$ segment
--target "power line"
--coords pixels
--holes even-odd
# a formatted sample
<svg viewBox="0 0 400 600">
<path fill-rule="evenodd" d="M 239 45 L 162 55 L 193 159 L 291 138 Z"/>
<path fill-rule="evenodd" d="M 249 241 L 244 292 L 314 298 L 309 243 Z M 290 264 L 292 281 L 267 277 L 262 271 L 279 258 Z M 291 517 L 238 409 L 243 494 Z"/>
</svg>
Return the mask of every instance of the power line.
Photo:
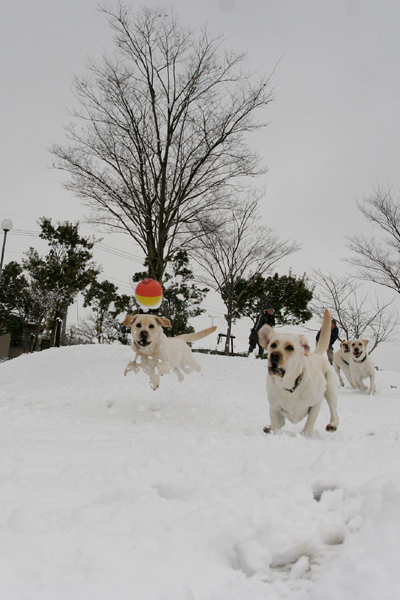
<svg viewBox="0 0 400 600">
<path fill-rule="evenodd" d="M 101 250 L 109 253 L 129 260 L 134 262 L 138 262 L 142 264 L 143 266 L 143 258 L 140 258 L 140 257 L 123 250 L 120 250 L 116 248 L 100 243 L 96 243 L 95 246 L 99 249 Z"/>
<path fill-rule="evenodd" d="M 19 218 L 24 219 L 33 220 L 37 222 L 37 219 L 33 217 L 29 217 L 25 215 L 16 215 L 8 213 L 4 213 L 0 212 L 0 216 L 1 215 L 8 217 Z"/>
<path fill-rule="evenodd" d="M 113 255 L 121 257 L 134 262 L 138 262 L 143 264 L 143 258 L 123 250 L 98 242 L 94 244 L 95 247 L 103 251 Z M 26 230 L 22 230 L 13 228 L 9 233 L 12 235 L 32 237 L 40 237 L 40 232 L 36 231 Z"/>
<path fill-rule="evenodd" d="M 23 236 L 32 237 L 39 237 L 39 232 L 34 231 L 24 230 L 14 229 L 14 228 L 8 233 L 11 235 Z"/>
<path fill-rule="evenodd" d="M 129 285 L 127 283 L 117 279 L 110 277 L 106 277 L 105 275 L 104 279 L 118 284 L 119 286 L 118 290 L 119 289 L 125 288 L 125 290 L 129 293 L 133 295 L 134 291 L 132 287 L 129 287 Z"/>
</svg>

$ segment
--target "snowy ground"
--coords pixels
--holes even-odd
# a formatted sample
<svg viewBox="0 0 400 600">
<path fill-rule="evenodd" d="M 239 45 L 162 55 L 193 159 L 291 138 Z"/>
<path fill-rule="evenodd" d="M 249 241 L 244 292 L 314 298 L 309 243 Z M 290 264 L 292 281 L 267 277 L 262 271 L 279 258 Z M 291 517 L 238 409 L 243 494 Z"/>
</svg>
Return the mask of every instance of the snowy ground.
<svg viewBox="0 0 400 600">
<path fill-rule="evenodd" d="M 280 435 L 265 435 L 261 429 L 268 423 L 268 407 L 265 390 L 266 362 L 253 359 L 196 354 L 203 372 L 190 374 L 179 384 L 174 375 L 163 377 L 159 391 L 153 392 L 144 373 L 123 375 L 124 366 L 132 357 L 129 347 L 96 345 L 48 350 L 0 364 L 1 453 L 0 464 L 0 600 L 276 600 L 394 600 L 400 588 L 400 372 L 377 372 L 377 395 L 371 398 L 347 387 L 339 391 L 340 426 L 336 433 L 324 432 L 329 417 L 325 403 L 319 416 L 316 435 L 308 439 L 298 434 L 302 426 L 288 424 Z"/>
</svg>

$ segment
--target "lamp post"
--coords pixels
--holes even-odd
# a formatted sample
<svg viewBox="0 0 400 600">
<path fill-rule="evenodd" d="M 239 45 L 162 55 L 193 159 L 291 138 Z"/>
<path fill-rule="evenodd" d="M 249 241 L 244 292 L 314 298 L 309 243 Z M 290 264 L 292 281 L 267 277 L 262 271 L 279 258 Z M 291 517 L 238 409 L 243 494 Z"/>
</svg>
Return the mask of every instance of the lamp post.
<svg viewBox="0 0 400 600">
<path fill-rule="evenodd" d="M 5 249 L 7 234 L 7 233 L 12 229 L 13 225 L 12 221 L 9 219 L 5 219 L 1 222 L 1 226 L 4 232 L 4 236 L 2 250 L 0 264 L 0 278 L 2 272 L 3 264 Z"/>
</svg>

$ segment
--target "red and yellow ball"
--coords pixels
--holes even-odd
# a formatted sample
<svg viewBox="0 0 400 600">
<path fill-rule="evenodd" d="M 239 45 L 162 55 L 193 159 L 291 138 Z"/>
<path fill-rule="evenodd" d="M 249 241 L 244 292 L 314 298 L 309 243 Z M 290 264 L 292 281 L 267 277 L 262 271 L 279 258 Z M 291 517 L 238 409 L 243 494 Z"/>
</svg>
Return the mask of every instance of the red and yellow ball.
<svg viewBox="0 0 400 600">
<path fill-rule="evenodd" d="M 153 309 L 157 309 L 161 304 L 163 296 L 163 290 L 161 284 L 157 281 L 151 278 L 147 278 L 138 283 L 135 290 L 135 297 L 138 304 L 145 310 Z"/>
</svg>

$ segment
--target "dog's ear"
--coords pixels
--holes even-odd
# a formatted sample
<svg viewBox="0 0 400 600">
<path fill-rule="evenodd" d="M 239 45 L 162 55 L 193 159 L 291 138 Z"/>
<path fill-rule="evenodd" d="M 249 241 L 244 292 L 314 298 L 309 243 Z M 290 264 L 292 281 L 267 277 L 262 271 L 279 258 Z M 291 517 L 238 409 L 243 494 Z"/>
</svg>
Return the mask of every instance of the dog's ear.
<svg viewBox="0 0 400 600">
<path fill-rule="evenodd" d="M 364 339 L 362 340 L 365 346 L 366 348 L 367 346 L 369 342 L 369 341 L 368 339 Z"/>
<path fill-rule="evenodd" d="M 274 332 L 274 330 L 270 325 L 266 324 L 264 324 L 260 329 L 258 332 L 258 336 L 259 344 L 266 350 L 269 344 Z"/>
<path fill-rule="evenodd" d="M 125 326 L 129 327 L 135 320 L 137 318 L 138 314 L 134 314 L 136 315 L 127 315 L 122 324 Z"/>
<path fill-rule="evenodd" d="M 299 335 L 300 344 L 302 349 L 305 356 L 308 356 L 311 350 L 307 339 L 304 335 Z"/>
<path fill-rule="evenodd" d="M 160 326 L 167 328 L 171 328 L 172 326 L 170 321 L 168 318 L 156 316 L 155 319 Z"/>
</svg>

